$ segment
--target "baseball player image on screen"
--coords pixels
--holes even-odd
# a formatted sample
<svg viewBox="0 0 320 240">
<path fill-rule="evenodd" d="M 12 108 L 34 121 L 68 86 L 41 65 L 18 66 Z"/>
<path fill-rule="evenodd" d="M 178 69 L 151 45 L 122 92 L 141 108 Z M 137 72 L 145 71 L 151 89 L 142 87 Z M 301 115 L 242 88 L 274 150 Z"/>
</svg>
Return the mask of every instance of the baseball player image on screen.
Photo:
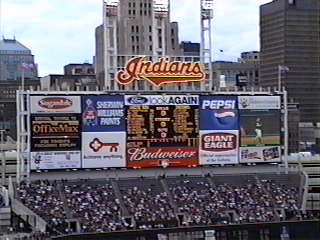
<svg viewBox="0 0 320 240">
<path fill-rule="evenodd" d="M 256 118 L 255 128 L 256 138 L 255 136 L 256 140 L 257 145 L 261 145 L 262 143 L 262 123 L 260 118 Z"/>
</svg>

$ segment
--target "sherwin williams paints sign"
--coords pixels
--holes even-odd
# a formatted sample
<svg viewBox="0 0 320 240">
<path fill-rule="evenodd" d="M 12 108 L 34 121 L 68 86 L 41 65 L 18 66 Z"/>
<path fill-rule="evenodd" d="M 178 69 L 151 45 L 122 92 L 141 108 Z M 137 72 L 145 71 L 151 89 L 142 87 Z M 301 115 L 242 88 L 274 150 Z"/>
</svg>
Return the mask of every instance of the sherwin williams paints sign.
<svg viewBox="0 0 320 240">
<path fill-rule="evenodd" d="M 200 164 L 234 164 L 238 163 L 239 127 L 237 104 L 237 97 L 211 96 L 202 96 L 200 99 L 200 135 L 199 156 Z"/>
<path fill-rule="evenodd" d="M 82 112 L 83 128 L 83 132 L 120 132 L 125 131 L 125 112 L 124 105 L 123 96 L 84 96 L 82 99 Z"/>
</svg>

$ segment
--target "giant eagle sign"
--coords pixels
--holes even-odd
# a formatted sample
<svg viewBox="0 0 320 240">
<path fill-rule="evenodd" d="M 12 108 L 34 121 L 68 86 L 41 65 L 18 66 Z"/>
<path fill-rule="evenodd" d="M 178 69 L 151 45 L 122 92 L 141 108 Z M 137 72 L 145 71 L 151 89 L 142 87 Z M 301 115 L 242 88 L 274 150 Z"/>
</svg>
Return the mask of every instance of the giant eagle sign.
<svg viewBox="0 0 320 240">
<path fill-rule="evenodd" d="M 146 61 L 144 57 L 137 57 L 129 60 L 126 65 L 125 69 L 120 71 L 116 75 L 116 79 L 120 84 L 127 85 L 137 80 L 146 80 L 158 87 L 164 84 L 173 83 L 202 82 L 206 77 L 203 66 L 199 63 L 187 62 L 171 61 L 166 58 L 161 58 L 156 62 Z"/>
</svg>

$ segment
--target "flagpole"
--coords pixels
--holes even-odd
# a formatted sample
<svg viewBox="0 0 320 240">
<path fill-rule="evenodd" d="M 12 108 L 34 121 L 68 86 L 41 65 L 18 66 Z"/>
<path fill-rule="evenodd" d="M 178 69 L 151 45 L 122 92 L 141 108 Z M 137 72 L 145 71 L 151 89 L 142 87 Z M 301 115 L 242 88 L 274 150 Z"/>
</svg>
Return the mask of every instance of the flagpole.
<svg viewBox="0 0 320 240">
<path fill-rule="evenodd" d="M 281 91 L 281 84 L 282 86 L 281 81 L 281 68 L 279 64 L 278 66 L 278 90 Z"/>
</svg>

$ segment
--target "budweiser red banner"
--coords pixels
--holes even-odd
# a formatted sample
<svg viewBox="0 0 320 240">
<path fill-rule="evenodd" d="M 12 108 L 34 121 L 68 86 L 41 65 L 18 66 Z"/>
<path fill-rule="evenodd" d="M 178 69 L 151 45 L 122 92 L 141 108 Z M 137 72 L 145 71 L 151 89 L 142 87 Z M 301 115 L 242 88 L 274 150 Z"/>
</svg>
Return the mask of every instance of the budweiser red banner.
<svg viewBox="0 0 320 240">
<path fill-rule="evenodd" d="M 196 82 L 200 82 L 204 80 L 206 76 L 203 67 L 200 63 L 172 61 L 166 58 L 162 58 L 156 62 L 146 61 L 144 57 L 137 57 L 129 60 L 124 70 L 119 71 L 116 75 L 116 80 L 121 84 L 126 85 L 131 83 L 136 80 L 146 80 L 153 84 L 153 85 L 158 86 L 169 83 L 177 83 Z"/>
<path fill-rule="evenodd" d="M 198 149 L 195 147 L 181 147 L 183 148 L 171 147 L 173 148 L 167 147 L 169 148 L 127 148 L 127 167 L 139 168 L 150 167 L 185 167 L 194 165 L 198 165 Z"/>
</svg>

